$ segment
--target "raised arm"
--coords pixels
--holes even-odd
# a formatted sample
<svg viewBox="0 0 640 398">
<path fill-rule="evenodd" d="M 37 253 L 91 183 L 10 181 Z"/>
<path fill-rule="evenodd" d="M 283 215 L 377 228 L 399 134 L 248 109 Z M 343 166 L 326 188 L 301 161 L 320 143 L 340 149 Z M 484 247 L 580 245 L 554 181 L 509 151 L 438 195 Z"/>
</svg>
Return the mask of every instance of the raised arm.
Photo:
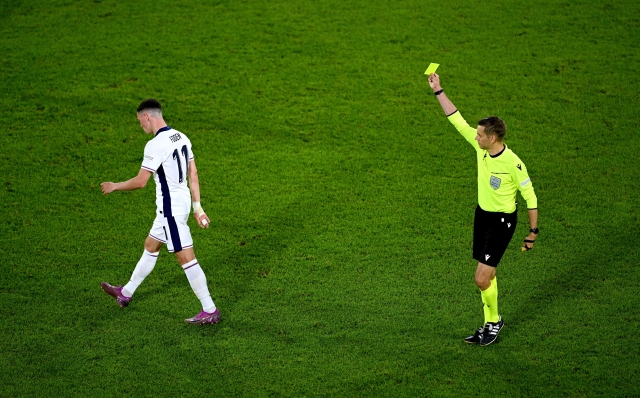
<svg viewBox="0 0 640 398">
<path fill-rule="evenodd" d="M 152 173 L 149 171 L 144 169 L 140 169 L 139 174 L 135 177 L 123 182 L 116 183 L 110 182 L 103 182 L 101 185 L 102 192 L 106 195 L 111 193 L 115 191 L 127 191 L 139 189 L 144 188 L 146 184 Z"/>
<path fill-rule="evenodd" d="M 210 221 L 208 217 L 202 208 L 200 202 L 200 190 L 197 169 L 195 163 L 193 159 L 189 161 L 188 175 L 189 181 L 189 185 L 191 193 L 193 205 L 194 218 L 197 220 L 198 224 L 201 228 L 208 228 Z"/>
<path fill-rule="evenodd" d="M 468 124 L 454 105 L 448 98 L 441 87 L 440 82 L 440 77 L 434 73 L 429 76 L 429 82 L 430 86 L 434 91 L 443 110 L 448 119 L 452 124 L 465 139 L 468 142 L 473 146 L 476 151 L 480 150 L 478 146 L 478 143 L 475 139 L 478 130 L 469 126 Z"/>
<path fill-rule="evenodd" d="M 446 116 L 450 116 L 451 114 L 455 113 L 457 109 L 454 105 L 448 98 L 444 92 L 440 84 L 440 78 L 435 72 L 428 76 L 430 86 L 436 95 L 441 106 Z"/>
</svg>

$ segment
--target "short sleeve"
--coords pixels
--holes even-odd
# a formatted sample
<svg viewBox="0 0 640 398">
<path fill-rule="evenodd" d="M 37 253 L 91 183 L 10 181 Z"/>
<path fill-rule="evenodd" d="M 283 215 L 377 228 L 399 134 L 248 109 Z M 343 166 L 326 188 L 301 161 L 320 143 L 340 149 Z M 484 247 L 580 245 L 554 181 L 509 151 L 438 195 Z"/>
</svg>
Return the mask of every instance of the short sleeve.
<svg viewBox="0 0 640 398">
<path fill-rule="evenodd" d="M 141 168 L 155 173 L 160 166 L 162 162 L 162 154 L 152 140 L 147 143 L 144 150 L 144 155 Z"/>
<path fill-rule="evenodd" d="M 192 148 L 191 142 L 189 142 L 188 151 L 189 149 L 189 157 L 188 161 L 194 160 L 194 154 Z"/>
</svg>

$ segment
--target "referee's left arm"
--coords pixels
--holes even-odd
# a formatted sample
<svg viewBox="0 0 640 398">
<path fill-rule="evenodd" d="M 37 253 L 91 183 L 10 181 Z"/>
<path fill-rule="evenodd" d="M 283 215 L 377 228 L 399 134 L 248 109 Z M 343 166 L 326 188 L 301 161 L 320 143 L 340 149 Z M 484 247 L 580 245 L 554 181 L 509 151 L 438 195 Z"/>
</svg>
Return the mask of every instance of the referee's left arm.
<svg viewBox="0 0 640 398">
<path fill-rule="evenodd" d="M 530 231 L 523 243 L 522 250 L 527 251 L 532 249 L 537 238 L 538 218 L 538 211 L 537 198 L 525 165 L 522 163 L 518 163 L 513 170 L 518 183 L 518 188 L 521 194 L 527 203 L 529 223 L 530 225 Z"/>
</svg>

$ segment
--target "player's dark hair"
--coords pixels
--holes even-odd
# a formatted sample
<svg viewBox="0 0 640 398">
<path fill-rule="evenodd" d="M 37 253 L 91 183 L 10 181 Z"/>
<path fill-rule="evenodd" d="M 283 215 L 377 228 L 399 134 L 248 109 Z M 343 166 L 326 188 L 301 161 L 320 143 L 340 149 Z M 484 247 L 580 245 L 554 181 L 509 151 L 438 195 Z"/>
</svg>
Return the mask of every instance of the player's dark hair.
<svg viewBox="0 0 640 398">
<path fill-rule="evenodd" d="M 160 112 L 161 114 L 162 108 L 160 102 L 155 99 L 151 98 L 145 100 L 138 106 L 137 111 L 139 113 L 146 110 L 156 110 Z"/>
<path fill-rule="evenodd" d="M 495 135 L 498 140 L 501 141 L 503 140 L 506 133 L 507 127 L 503 120 L 496 116 L 490 116 L 480 120 L 478 123 L 479 126 L 484 126 L 486 135 Z"/>
</svg>

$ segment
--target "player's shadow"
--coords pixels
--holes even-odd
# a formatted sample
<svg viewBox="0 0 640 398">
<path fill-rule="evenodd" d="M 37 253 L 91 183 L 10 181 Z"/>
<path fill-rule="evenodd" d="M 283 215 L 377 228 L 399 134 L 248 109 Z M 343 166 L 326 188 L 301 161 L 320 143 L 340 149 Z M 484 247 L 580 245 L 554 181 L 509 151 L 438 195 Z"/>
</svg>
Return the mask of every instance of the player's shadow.
<svg viewBox="0 0 640 398">
<path fill-rule="evenodd" d="M 253 285 L 269 277 L 277 263 L 274 259 L 280 259 L 293 241 L 299 242 L 301 233 L 309 219 L 310 215 L 304 211 L 304 205 L 313 206 L 315 203 L 301 203 L 301 201 L 292 201 L 278 209 L 276 213 L 268 215 L 261 214 L 258 220 L 249 219 L 233 222 L 213 220 L 209 228 L 216 230 L 214 238 L 207 238 L 208 233 L 193 233 L 193 228 L 198 228 L 195 224 L 191 225 L 196 257 L 200 263 L 206 275 L 210 291 L 216 305 L 224 304 L 226 312 L 236 302 L 241 300 L 251 290 Z M 152 287 L 136 292 L 138 299 L 166 294 L 168 289 L 178 286 L 185 291 L 178 299 L 186 303 L 195 299 L 184 274 L 180 268 L 174 255 L 169 253 L 164 246 L 160 256 L 170 256 L 169 266 L 176 269 L 164 270 L 162 279 L 155 280 Z M 210 239 L 218 239 L 224 242 L 224 249 L 220 250 L 220 242 L 211 242 Z M 153 272 L 150 277 L 154 277 Z"/>
</svg>

